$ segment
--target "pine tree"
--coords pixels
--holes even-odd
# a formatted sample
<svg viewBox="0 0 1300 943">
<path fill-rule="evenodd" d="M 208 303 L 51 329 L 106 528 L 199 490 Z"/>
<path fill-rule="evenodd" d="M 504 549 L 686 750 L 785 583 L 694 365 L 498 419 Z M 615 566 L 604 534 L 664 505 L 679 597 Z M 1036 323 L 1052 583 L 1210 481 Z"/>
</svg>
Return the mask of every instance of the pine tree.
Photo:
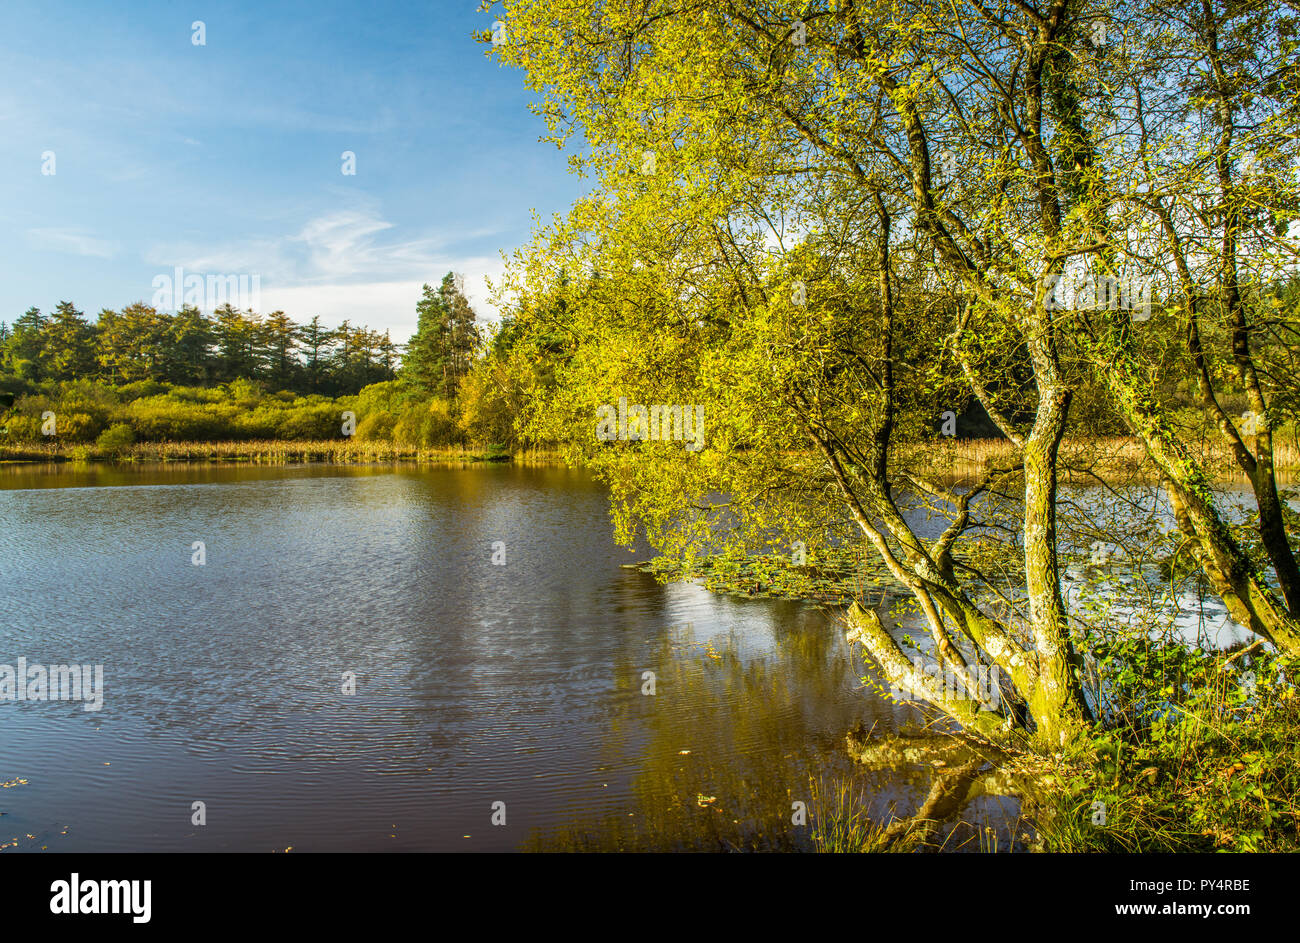
<svg viewBox="0 0 1300 943">
<path fill-rule="evenodd" d="M 402 374 L 413 387 L 426 392 L 442 391 L 445 374 L 444 367 L 446 358 L 445 339 L 447 332 L 448 311 L 443 296 L 426 283 L 421 297 L 417 304 L 417 330 L 407 345 L 407 349 L 402 361 Z"/>
<path fill-rule="evenodd" d="M 37 307 L 32 307 L 15 320 L 7 345 L 8 358 L 10 367 L 16 375 L 26 380 L 39 381 L 47 376 L 44 334 L 48 320 Z"/>
<path fill-rule="evenodd" d="M 76 309 L 74 303 L 61 301 L 44 329 L 44 349 L 48 362 L 50 377 L 60 380 L 72 380 L 92 375 L 95 370 L 94 328 L 85 319 L 83 313 Z"/>
<path fill-rule="evenodd" d="M 439 292 L 447 312 L 446 324 L 443 392 L 454 396 L 464 376 L 468 373 L 479 339 L 475 313 L 463 291 L 463 279 L 450 272 L 443 279 Z"/>
<path fill-rule="evenodd" d="M 304 371 L 307 390 L 314 392 L 321 391 L 327 376 L 334 333 L 321 324 L 319 315 L 313 317 L 309 323 L 298 328 L 298 340 L 305 354 L 306 361 Z"/>
<path fill-rule="evenodd" d="M 391 380 L 394 378 L 398 360 L 400 356 L 400 346 L 393 343 L 390 336 L 390 332 L 386 329 L 379 343 L 379 362 L 382 366 L 384 371 L 383 381 Z M 0 322 L 0 333 L 5 328 Z"/>
<path fill-rule="evenodd" d="M 215 329 L 217 345 L 218 378 L 220 382 L 228 382 L 237 378 L 253 378 L 257 365 L 255 357 L 257 346 L 256 334 L 258 325 L 229 303 L 224 303 L 215 310 Z"/>
<path fill-rule="evenodd" d="M 159 371 L 159 379 L 178 384 L 203 384 L 210 381 L 216 367 L 211 353 L 215 338 L 212 325 L 199 309 L 186 305 L 169 320 L 167 328 L 167 338 Z"/>
<path fill-rule="evenodd" d="M 264 327 L 265 340 L 268 363 L 267 374 L 274 389 L 284 389 L 292 386 L 299 369 L 299 363 L 296 352 L 298 336 L 294 322 L 282 311 L 277 310 L 268 315 Z"/>
<path fill-rule="evenodd" d="M 448 272 L 444 277 L 437 292 L 425 283 L 422 296 L 417 305 L 417 331 L 408 344 L 402 367 L 403 376 L 418 389 L 453 397 L 461 380 L 468 371 L 479 340 L 475 314 L 460 286 L 456 274 Z"/>
<path fill-rule="evenodd" d="M 158 377 L 168 342 L 169 317 L 142 301 L 124 307 L 120 312 L 109 309 L 102 310 L 97 319 L 95 348 L 96 360 L 103 374 L 112 383 L 127 383 Z"/>
</svg>

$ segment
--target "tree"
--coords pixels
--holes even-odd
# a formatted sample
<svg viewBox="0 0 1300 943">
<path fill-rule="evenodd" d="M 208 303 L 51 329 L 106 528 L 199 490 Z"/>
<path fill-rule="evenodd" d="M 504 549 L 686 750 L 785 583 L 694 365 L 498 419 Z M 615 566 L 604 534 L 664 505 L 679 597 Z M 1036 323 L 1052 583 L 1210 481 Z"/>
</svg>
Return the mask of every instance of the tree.
<svg viewBox="0 0 1300 943">
<path fill-rule="evenodd" d="M 267 374 L 274 390 L 290 388 L 296 380 L 299 368 L 299 363 L 296 353 L 299 335 L 295 325 L 283 311 L 276 311 L 269 314 L 263 327 L 265 349 L 268 363 Z"/>
<path fill-rule="evenodd" d="M 1269 304 L 1263 287 L 1282 276 L 1298 248 L 1287 222 L 1296 217 L 1297 191 L 1289 169 L 1297 158 L 1294 131 L 1298 116 L 1295 22 L 1289 7 L 1271 3 L 1239 4 L 1197 0 L 1161 9 L 1159 28 L 1149 22 L 1136 41 L 1106 55 L 1106 65 L 1131 92 L 1133 104 L 1121 114 L 1125 145 L 1110 163 L 1076 131 L 1080 158 L 1107 169 L 1096 181 L 1092 232 L 1106 264 L 1151 254 L 1151 246 L 1126 237 L 1135 230 L 1154 229 L 1159 261 L 1173 274 L 1172 303 L 1159 313 L 1179 327 L 1186 343 L 1178 368 L 1194 378 L 1197 406 L 1253 487 L 1261 547 L 1279 587 L 1278 594 L 1229 526 L 1202 461 L 1173 430 L 1171 405 L 1153 382 L 1149 353 L 1123 322 L 1105 316 L 1084 338 L 1094 366 L 1115 391 L 1118 408 L 1166 478 L 1168 493 L 1192 553 L 1237 621 L 1289 651 L 1300 650 L 1300 574 L 1288 538 L 1274 470 L 1273 424 L 1286 383 L 1271 382 L 1259 359 L 1272 338 L 1294 340 L 1293 317 Z M 1245 397 L 1248 407 L 1239 421 L 1225 408 L 1224 397 L 1235 392 Z M 1201 133 L 1189 142 L 1186 135 L 1188 115 L 1195 115 Z"/>
<path fill-rule="evenodd" d="M 443 389 L 448 396 L 455 396 L 462 379 L 469 371 L 480 337 L 476 322 L 476 315 L 463 291 L 462 278 L 450 272 L 444 276 L 439 292 L 446 313 L 443 341 L 445 351 Z"/>
<path fill-rule="evenodd" d="M 239 378 L 252 379 L 260 375 L 259 338 L 259 324 L 255 316 L 241 312 L 228 302 L 216 308 L 214 329 L 216 340 L 217 374 L 221 382 L 228 382 Z"/>
<path fill-rule="evenodd" d="M 317 314 L 307 324 L 298 328 L 298 341 L 305 354 L 306 361 L 304 368 L 307 389 L 312 392 L 321 391 L 331 354 L 330 348 L 334 339 L 334 333 L 322 325 Z"/>
<path fill-rule="evenodd" d="M 458 283 L 457 275 L 450 272 L 445 275 L 436 293 L 427 283 L 423 287 L 422 297 L 417 304 L 417 331 L 408 343 L 403 362 L 403 374 L 417 389 L 454 397 L 461 380 L 470 369 L 480 338 L 473 309 Z"/>
<path fill-rule="evenodd" d="M 383 368 L 383 380 L 391 380 L 396 376 L 396 372 L 401 356 L 401 346 L 392 342 L 390 332 L 386 330 L 378 343 L 378 349 L 379 365 Z"/>
<path fill-rule="evenodd" d="M 329 366 L 332 390 L 337 392 L 350 388 L 353 378 L 356 355 L 354 344 L 356 332 L 349 319 L 345 319 L 333 333 L 334 338 L 338 341 L 339 345 L 333 352 Z"/>
<path fill-rule="evenodd" d="M 51 378 L 62 380 L 71 380 L 91 375 L 95 366 L 94 329 L 85 319 L 83 314 L 71 302 L 61 301 L 45 326 L 42 337 L 45 357 Z"/>
<path fill-rule="evenodd" d="M 446 341 L 448 330 L 448 313 L 445 298 L 441 292 L 435 292 L 427 283 L 423 285 L 421 297 L 417 303 L 417 330 L 408 343 L 402 362 L 402 375 L 417 389 L 427 392 L 441 391 L 445 382 L 447 358 Z"/>
<path fill-rule="evenodd" d="M 167 355 L 169 318 L 141 301 L 124 307 L 120 313 L 109 309 L 102 310 L 97 318 L 96 359 L 103 373 L 111 383 L 129 383 L 144 379 L 157 378 Z"/>
<path fill-rule="evenodd" d="M 1294 652 L 1300 647 L 1297 625 L 1235 537 L 1190 444 L 1174 431 L 1127 311 L 1110 302 L 1059 302 L 1055 287 L 1084 275 L 1095 285 L 1118 284 L 1160 251 L 1130 207 L 1152 191 L 1133 178 L 1157 166 L 1163 193 L 1234 192 L 1215 168 L 1232 162 L 1223 134 L 1188 132 L 1187 112 L 1239 91 L 1235 78 L 1208 96 L 1185 85 L 1164 99 L 1185 119 L 1144 152 L 1141 106 L 1187 75 L 1215 76 L 1216 12 L 1194 29 L 1171 28 L 1167 4 L 1125 4 L 1108 14 L 1124 25 L 1123 42 L 1099 39 L 1098 13 L 1070 3 L 838 3 L 822 10 L 795 3 L 729 3 L 704 11 L 658 3 L 607 2 L 576 9 L 523 0 L 507 7 L 514 41 L 492 53 L 524 69 L 557 144 L 579 130 L 590 151 L 574 161 L 599 181 L 595 192 L 537 239 L 512 276 L 521 321 L 535 318 L 563 273 L 574 273 L 580 293 L 565 292 L 571 324 L 546 321 L 545 332 L 564 331 L 572 348 L 546 430 L 565 439 L 580 435 L 581 412 L 624 388 L 661 403 L 684 371 L 713 395 L 708 412 L 726 417 L 691 477 L 655 450 L 592 449 L 588 456 L 610 481 L 625 536 L 637 520 L 657 539 L 682 546 L 670 529 L 699 537 L 712 491 L 730 494 L 729 515 L 763 520 L 758 497 L 801 493 L 809 481 L 840 496 L 840 509 L 925 613 L 941 658 L 963 650 L 997 664 L 1021 695 L 1037 737 L 1052 744 L 1077 736 L 1091 716 L 1079 688 L 1080 660 L 1062 597 L 1057 556 L 1059 451 L 1076 391 L 1086 383 L 1108 390 L 1114 406 L 1166 477 L 1178 520 L 1215 588 L 1241 623 Z M 915 375 L 950 368 L 1015 446 L 1017 460 L 954 491 L 892 465 L 899 431 L 922 401 Z M 958 550 L 978 550 L 975 500 L 1018 482 L 1019 586 L 1000 587 L 959 566 Z M 1198 247 L 1219 241 L 1216 279 L 1238 351 L 1251 332 L 1235 315 L 1227 236 L 1239 224 L 1221 201 L 1203 211 L 1207 237 L 1174 220 Z M 942 536 L 926 539 L 913 531 L 900 505 L 901 483 L 936 496 L 952 521 Z M 861 611 L 857 630 L 887 675 L 909 671 L 897 642 Z M 821 460 L 812 468 L 753 467 L 749 453 L 791 447 L 790 427 Z M 1240 62 L 1266 23 L 1290 20 L 1283 7 L 1250 4 L 1232 43 Z M 1294 42 L 1240 100 L 1264 91 L 1293 102 Z M 731 385 L 771 410 L 761 418 L 718 386 L 714 362 L 732 369 Z M 1295 138 L 1289 103 L 1266 115 L 1278 149 Z M 944 341 L 921 361 L 896 354 L 920 330 Z M 738 334 L 763 353 L 759 364 L 725 345 Z M 936 705 L 977 726 L 968 709 L 934 694 Z M 1259 471 L 1258 506 L 1272 502 L 1268 476 Z M 875 334 L 860 335 L 862 312 L 875 309 Z M 1249 390 L 1249 366 L 1238 356 L 1238 381 Z M 1295 249 L 1275 228 L 1273 252 Z M 678 356 L 664 364 L 645 338 Z M 765 520 L 794 537 L 790 517 Z M 1274 568 L 1285 583 L 1286 554 L 1277 553 Z M 801 312 L 782 313 L 792 288 Z M 1220 107 L 1224 130 L 1236 119 Z"/>
<path fill-rule="evenodd" d="M 46 377 L 48 361 L 43 339 L 48 320 L 37 307 L 32 307 L 15 320 L 6 347 L 9 364 L 17 376 L 32 381 L 38 381 Z"/>
<path fill-rule="evenodd" d="M 183 306 L 169 321 L 166 331 L 166 340 L 157 378 L 168 382 L 185 385 L 202 384 L 208 383 L 216 370 L 212 355 L 212 348 L 215 338 L 212 326 L 199 309 L 192 306 Z"/>
<path fill-rule="evenodd" d="M 1024 457 L 1010 469 L 992 469 L 963 496 L 946 491 L 953 526 L 937 539 L 924 540 L 911 526 L 898 497 L 890 451 L 907 416 L 900 408 L 919 388 L 902 389 L 892 368 L 901 339 L 942 336 L 946 331 L 897 326 L 894 220 L 901 215 L 924 244 L 911 254 L 913 280 L 935 288 L 922 263 L 937 254 L 928 222 L 938 214 L 913 177 L 926 160 L 905 118 L 914 90 L 870 63 L 882 50 L 858 48 L 863 67 L 849 76 L 788 43 L 797 12 L 779 20 L 745 6 L 694 22 L 665 9 L 609 5 L 599 13 L 604 35 L 575 46 L 560 38 L 589 24 L 560 21 L 539 6 L 521 4 L 510 13 L 521 47 L 501 53 L 530 68 L 530 80 L 551 92 L 542 110 L 554 124 L 562 113 L 580 123 L 603 188 L 556 229 L 552 243 L 536 250 L 552 284 L 556 270 L 591 272 L 587 296 L 567 299 L 577 353 L 561 385 L 613 395 L 626 386 L 648 403 L 673 403 L 666 390 L 697 369 L 713 431 L 692 475 L 679 469 L 689 454 L 603 449 L 597 465 L 611 480 L 625 537 L 638 519 L 656 540 L 688 550 L 674 532 L 699 540 L 753 539 L 775 527 L 786 540 L 806 540 L 835 526 L 796 510 L 810 487 L 840 496 L 833 514 L 851 523 L 925 613 L 940 657 L 959 664 L 979 656 L 1002 668 L 1027 706 L 1025 730 L 1056 746 L 1079 733 L 1088 718 L 1057 578 L 1055 550 L 1055 458 L 1069 403 L 1041 310 L 1029 310 L 977 271 L 953 271 L 987 323 L 989 344 L 1014 334 L 1030 340 L 1039 394 L 1032 434 L 1015 437 Z M 953 567 L 954 543 L 972 527 L 970 502 L 1012 475 L 1022 479 L 1023 611 L 998 615 L 988 588 Z M 886 674 L 914 673 L 899 644 L 861 612 L 858 629 Z M 970 697 L 951 699 L 932 691 L 934 704 L 988 734 L 1020 724 L 979 711 Z M 569 60 L 627 48 L 635 34 L 635 55 L 611 55 L 604 70 Z M 839 62 L 863 41 L 857 27 L 846 23 Z M 812 465 L 783 457 L 796 440 L 816 458 Z M 878 42 L 910 51 L 912 38 L 880 35 Z M 744 526 L 721 538 L 713 529 L 738 517 Z M 728 494 L 727 511 L 708 495 Z M 846 154 L 845 137 L 862 146 Z M 808 234 L 790 244 L 789 229 Z M 903 24 L 919 35 L 925 23 Z"/>
</svg>

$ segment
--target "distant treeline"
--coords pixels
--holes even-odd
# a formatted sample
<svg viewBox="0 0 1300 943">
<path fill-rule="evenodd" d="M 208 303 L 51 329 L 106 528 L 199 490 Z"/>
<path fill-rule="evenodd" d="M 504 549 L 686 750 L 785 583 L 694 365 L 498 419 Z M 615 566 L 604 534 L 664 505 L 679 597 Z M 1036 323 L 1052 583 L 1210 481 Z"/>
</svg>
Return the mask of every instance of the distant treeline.
<svg viewBox="0 0 1300 943">
<path fill-rule="evenodd" d="M 50 315 L 33 306 L 9 325 L 0 320 L 0 390 L 31 391 L 46 381 L 98 380 L 113 386 L 149 381 L 186 386 L 210 387 L 242 379 L 261 382 L 267 390 L 336 395 L 353 395 L 370 384 L 392 380 L 403 367 L 417 389 L 452 396 L 460 379 L 469 371 L 480 341 L 475 314 L 454 275 L 448 272 L 437 290 L 426 284 L 417 305 L 418 329 L 407 346 L 394 343 L 389 334 L 345 321 L 333 330 L 321 324 L 319 316 L 300 324 L 279 310 L 263 315 L 222 303 L 210 317 L 191 305 L 170 313 L 139 301 L 117 310 L 103 309 L 93 323 L 70 301 L 61 301 Z"/>
<path fill-rule="evenodd" d="M 104 312 L 92 323 L 71 302 L 61 302 L 49 316 L 32 307 L 9 326 L 0 321 L 0 445 L 21 453 L 25 445 L 95 447 L 103 454 L 115 454 L 138 442 L 306 441 L 348 437 L 420 449 L 489 445 L 513 448 L 520 389 L 532 372 L 504 347 L 510 330 L 496 332 L 487 344 L 456 278 L 449 272 L 437 290 L 426 284 L 417 303 L 418 329 L 407 345 L 394 344 L 389 335 L 345 322 L 334 330 L 322 326 L 319 317 L 297 324 L 280 310 L 264 316 L 223 304 L 210 317 L 190 306 L 171 314 L 140 302 Z"/>
<path fill-rule="evenodd" d="M 139 301 L 117 310 L 104 309 L 93 323 L 71 302 L 63 301 L 48 316 L 33 306 L 9 325 L 0 321 L 0 374 L 29 386 L 48 381 L 98 380 L 113 385 L 149 381 L 190 386 L 212 386 L 240 379 L 262 381 L 269 389 L 332 395 L 355 393 L 369 384 L 395 378 L 402 350 L 386 333 L 345 322 L 334 329 L 323 326 L 318 316 L 301 325 L 279 310 L 263 316 L 225 303 L 208 316 L 191 306 L 170 314 Z"/>
</svg>

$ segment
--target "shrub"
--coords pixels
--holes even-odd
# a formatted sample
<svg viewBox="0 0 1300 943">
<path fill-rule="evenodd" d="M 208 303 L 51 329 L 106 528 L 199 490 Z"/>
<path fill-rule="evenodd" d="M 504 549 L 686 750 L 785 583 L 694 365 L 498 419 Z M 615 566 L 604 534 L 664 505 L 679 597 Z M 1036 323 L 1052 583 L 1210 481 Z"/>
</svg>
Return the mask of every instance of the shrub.
<svg viewBox="0 0 1300 943">
<path fill-rule="evenodd" d="M 101 418 L 86 412 L 60 413 L 56 415 L 56 432 L 60 440 L 70 442 L 87 443 L 95 440 L 99 434 L 105 427 L 105 421 Z"/>
<path fill-rule="evenodd" d="M 453 414 L 450 405 L 446 400 L 435 398 L 404 412 L 392 430 L 393 442 L 427 448 L 459 444 L 463 441 L 456 418 Z"/>
<path fill-rule="evenodd" d="M 7 439 L 14 442 L 36 442 L 45 438 L 41 432 L 42 421 L 39 413 L 20 412 L 10 416 L 5 425 Z"/>
<path fill-rule="evenodd" d="M 117 422 L 101 433 L 96 441 L 97 448 L 104 453 L 115 455 L 123 451 L 135 442 L 135 435 L 131 426 L 123 422 Z"/>
<path fill-rule="evenodd" d="M 276 430 L 279 413 L 273 406 L 269 405 L 250 410 L 239 408 L 233 417 L 231 437 L 237 439 L 271 439 L 276 437 Z"/>
<path fill-rule="evenodd" d="M 458 399 L 460 410 L 459 427 L 468 440 L 485 443 L 502 443 L 501 449 L 508 448 L 516 443 L 514 416 L 505 386 L 506 371 L 493 361 L 483 361 L 466 375 L 459 390 Z"/>
<path fill-rule="evenodd" d="M 134 401 L 125 409 L 125 417 L 136 430 L 137 438 L 143 441 L 188 440 L 214 440 L 235 438 L 234 430 L 235 420 L 240 411 L 235 406 L 209 405 L 176 401 L 168 397 L 149 397 Z"/>
<path fill-rule="evenodd" d="M 145 379 L 122 385 L 117 388 L 117 393 L 123 401 L 129 401 L 143 397 L 157 396 L 168 393 L 169 389 L 167 384 L 151 379 Z"/>
<path fill-rule="evenodd" d="M 277 438 L 292 440 L 317 440 L 335 438 L 339 436 L 341 429 L 341 410 L 330 403 L 308 403 L 299 399 L 300 404 L 283 411 L 277 420 Z"/>
<path fill-rule="evenodd" d="M 363 441 L 392 441 L 395 426 L 398 420 L 396 416 L 385 411 L 374 411 L 365 416 L 358 424 L 356 432 L 357 439 Z"/>
<path fill-rule="evenodd" d="M 239 407 L 248 408 L 256 406 L 265 398 L 265 387 L 262 382 L 243 378 L 238 378 L 231 381 L 227 386 L 228 394 L 228 399 L 233 400 Z"/>
</svg>

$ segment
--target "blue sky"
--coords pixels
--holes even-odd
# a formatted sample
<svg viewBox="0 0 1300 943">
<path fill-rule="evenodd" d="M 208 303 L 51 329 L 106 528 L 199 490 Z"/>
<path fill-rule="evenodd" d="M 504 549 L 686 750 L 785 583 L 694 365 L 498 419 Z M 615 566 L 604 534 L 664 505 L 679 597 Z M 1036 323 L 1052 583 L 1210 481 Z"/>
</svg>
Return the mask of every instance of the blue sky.
<svg viewBox="0 0 1300 943">
<path fill-rule="evenodd" d="M 318 314 L 331 326 L 346 318 L 408 338 L 422 282 L 437 283 L 448 269 L 466 273 L 466 289 L 481 317 L 493 317 L 482 277 L 501 271 L 500 253 L 527 241 L 535 208 L 544 219 L 570 205 L 583 185 L 566 172 L 565 154 L 537 140 L 545 126 L 528 112 L 522 72 L 497 66 L 470 34 L 493 21 L 470 0 L 419 3 L 345 2 L 40 3 L 6 0 L 0 7 L 0 202 L 5 225 L 0 231 L 0 320 L 10 321 L 33 304 L 46 311 L 68 299 L 92 317 L 102 308 L 153 300 L 155 277 L 183 266 L 186 273 L 260 276 L 262 311 L 281 309 L 300 322 Z M 356 154 L 356 175 L 342 174 L 344 150 Z M 195 20 L 204 22 L 206 45 L 193 45 Z M 54 152 L 54 175 L 42 174 L 47 151 Z"/>
</svg>

